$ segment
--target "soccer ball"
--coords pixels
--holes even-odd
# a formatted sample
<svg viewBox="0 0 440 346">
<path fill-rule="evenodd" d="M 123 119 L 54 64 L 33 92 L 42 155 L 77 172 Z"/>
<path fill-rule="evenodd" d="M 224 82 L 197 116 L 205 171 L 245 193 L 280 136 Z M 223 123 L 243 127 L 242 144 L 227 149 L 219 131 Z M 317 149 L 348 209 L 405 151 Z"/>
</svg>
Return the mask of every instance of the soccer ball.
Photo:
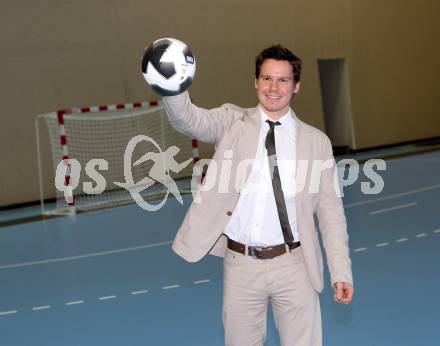
<svg viewBox="0 0 440 346">
<path fill-rule="evenodd" d="M 195 58 L 186 44 L 174 38 L 163 38 L 153 42 L 145 51 L 142 61 L 142 74 L 148 84 L 162 96 L 172 96 L 180 94 L 188 88 L 192 82 L 196 68 L 196 63 Z"/>
</svg>

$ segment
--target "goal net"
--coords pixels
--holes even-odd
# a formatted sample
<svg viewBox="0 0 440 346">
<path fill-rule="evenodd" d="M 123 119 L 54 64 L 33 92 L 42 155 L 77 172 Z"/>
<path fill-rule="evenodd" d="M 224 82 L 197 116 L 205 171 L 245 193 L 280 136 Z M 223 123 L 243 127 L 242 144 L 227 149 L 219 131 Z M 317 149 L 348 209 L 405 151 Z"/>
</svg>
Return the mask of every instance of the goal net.
<svg viewBox="0 0 440 346">
<path fill-rule="evenodd" d="M 37 116 L 36 125 L 40 187 L 40 196 L 43 214 L 63 214 L 95 209 L 135 202 L 129 189 L 134 187 L 145 200 L 163 197 L 169 192 L 170 186 L 177 186 L 180 194 L 191 193 L 191 179 L 193 171 L 193 161 L 198 159 L 197 143 L 186 136 L 178 133 L 170 125 L 161 103 L 151 102 L 83 108 L 59 111 Z"/>
</svg>

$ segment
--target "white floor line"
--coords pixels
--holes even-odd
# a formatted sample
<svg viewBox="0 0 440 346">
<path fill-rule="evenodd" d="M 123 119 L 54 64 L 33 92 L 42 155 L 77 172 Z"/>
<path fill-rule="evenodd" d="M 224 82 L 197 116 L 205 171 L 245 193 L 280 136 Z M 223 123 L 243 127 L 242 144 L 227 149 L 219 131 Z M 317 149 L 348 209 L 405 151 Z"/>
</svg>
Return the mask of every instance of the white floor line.
<svg viewBox="0 0 440 346">
<path fill-rule="evenodd" d="M 83 304 L 84 302 L 83 300 L 80 300 L 76 301 L 67 302 L 64 304 L 68 306 L 72 305 Z"/>
<path fill-rule="evenodd" d="M 8 310 L 10 311 L 6 311 L 0 312 L 0 315 L 6 315 L 15 314 L 19 311 L 15 310 Z"/>
<path fill-rule="evenodd" d="M 427 233 L 421 233 L 419 234 L 418 234 L 414 237 L 419 238 L 426 237 L 427 235 Z"/>
<path fill-rule="evenodd" d="M 400 205 L 393 207 L 377 210 L 369 212 L 369 215 L 374 215 L 383 213 L 396 210 L 410 207 L 414 206 L 418 204 L 418 202 L 415 202 L 411 203 Z"/>
<path fill-rule="evenodd" d="M 360 202 L 346 204 L 345 203 L 344 208 L 350 208 L 359 206 L 367 204 L 379 202 L 385 200 L 392 199 L 417 193 L 428 191 L 440 188 L 440 184 L 435 184 L 437 185 L 433 185 L 418 189 L 408 191 L 387 196 L 381 197 Z"/>
<path fill-rule="evenodd" d="M 205 279 L 201 280 L 195 281 L 192 283 L 197 284 L 207 283 L 211 281 L 210 279 Z"/>
<path fill-rule="evenodd" d="M 359 248 L 352 250 L 355 252 L 360 252 L 365 251 L 368 249 L 365 247 L 361 247 L 363 248 Z"/>
<path fill-rule="evenodd" d="M 434 230 L 433 233 L 440 233 L 440 229 L 436 229 L 438 230 Z"/>
<path fill-rule="evenodd" d="M 85 255 L 71 256 L 38 261 L 16 263 L 7 265 L 0 266 L 0 269 L 4 269 L 38 265 L 67 261 L 75 260 L 92 257 L 109 255 L 126 252 L 135 251 L 154 247 L 170 245 L 173 241 L 164 241 L 166 242 L 161 242 L 149 244 L 141 246 L 132 247 L 119 249 L 108 251 L 87 254 Z M 350 208 L 363 205 L 382 201 L 399 197 L 432 190 L 440 188 L 440 184 L 436 184 L 422 188 L 378 198 L 360 202 L 354 203 L 345 204 L 343 208 Z M 435 233 L 440 233 L 440 229 L 433 232 Z"/>
<path fill-rule="evenodd" d="M 164 290 L 166 290 L 181 287 L 178 285 L 169 285 L 171 286 L 165 286 L 161 288 Z"/>
<path fill-rule="evenodd" d="M 46 305 L 44 306 L 37 306 L 32 308 L 33 311 L 36 311 L 49 309 L 52 307 L 50 305 Z"/>
<path fill-rule="evenodd" d="M 111 296 L 105 296 L 97 298 L 102 301 L 105 300 L 114 299 L 118 296 L 114 295 L 109 295 Z"/>
<path fill-rule="evenodd" d="M 74 256 L 58 258 L 51 259 L 39 261 L 27 262 L 18 263 L 7 265 L 0 266 L 0 269 L 12 268 L 30 266 L 37 265 L 67 261 L 75 260 L 99 256 L 110 255 L 120 253 L 140 250 L 155 247 L 161 246 L 168 245 L 172 243 L 172 241 L 168 241 L 164 242 L 161 242 L 139 246 L 119 249 L 108 251 L 87 254 L 85 255 Z"/>
<path fill-rule="evenodd" d="M 398 243 L 408 241 L 408 238 L 404 237 L 406 238 L 401 238 L 396 240 L 396 242 L 400 242 Z"/>
<path fill-rule="evenodd" d="M 382 243 L 376 244 L 376 247 L 383 247 L 389 245 L 389 243 L 386 242 Z"/>
<path fill-rule="evenodd" d="M 140 290 L 138 291 L 134 291 L 129 294 L 133 295 L 136 295 L 148 293 L 148 290 Z"/>
</svg>

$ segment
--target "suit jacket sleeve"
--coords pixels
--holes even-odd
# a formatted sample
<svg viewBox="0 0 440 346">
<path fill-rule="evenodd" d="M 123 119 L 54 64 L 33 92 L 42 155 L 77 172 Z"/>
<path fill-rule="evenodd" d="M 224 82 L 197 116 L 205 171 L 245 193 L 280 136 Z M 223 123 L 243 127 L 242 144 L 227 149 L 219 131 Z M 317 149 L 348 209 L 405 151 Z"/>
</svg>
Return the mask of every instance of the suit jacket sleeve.
<svg viewBox="0 0 440 346">
<path fill-rule="evenodd" d="M 209 110 L 198 107 L 191 102 L 188 92 L 187 91 L 176 96 L 164 97 L 162 98 L 165 110 L 169 119 L 171 125 L 179 132 L 206 143 L 217 144 L 226 130 L 230 125 L 236 113 L 232 110 L 235 106 L 228 104 Z"/>
<path fill-rule="evenodd" d="M 332 152 L 332 147 L 329 139 L 325 136 L 324 149 L 324 159 L 327 164 L 331 162 L 331 167 L 322 171 L 319 189 L 319 201 L 317 207 L 317 214 L 324 247 L 326 252 L 327 259 L 332 285 L 336 282 L 346 282 L 353 285 L 353 281 L 351 267 L 351 262 L 349 254 L 347 227 L 342 201 L 338 194 L 339 187 L 338 185 L 336 167 Z"/>
</svg>

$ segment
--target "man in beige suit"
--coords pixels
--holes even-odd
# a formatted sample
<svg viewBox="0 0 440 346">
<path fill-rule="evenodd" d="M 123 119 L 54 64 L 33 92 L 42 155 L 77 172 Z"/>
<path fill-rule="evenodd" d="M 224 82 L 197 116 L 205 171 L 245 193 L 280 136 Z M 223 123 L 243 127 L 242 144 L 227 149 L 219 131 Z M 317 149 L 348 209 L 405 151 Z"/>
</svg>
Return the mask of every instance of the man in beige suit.
<svg viewBox="0 0 440 346">
<path fill-rule="evenodd" d="M 189 262 L 198 261 L 208 253 L 224 257 L 223 319 L 226 345 L 243 346 L 263 345 L 266 334 L 266 315 L 268 302 L 271 302 L 282 346 L 309 346 L 322 344 L 319 294 L 323 288 L 323 260 L 313 215 L 316 213 L 325 250 L 336 302 L 348 304 L 352 300 L 353 286 L 345 217 L 337 185 L 331 143 L 325 134 L 299 120 L 289 106 L 293 97 L 300 89 L 301 60 L 286 48 L 278 45 L 267 48 L 257 56 L 255 86 L 259 102 L 257 108 L 245 109 L 229 104 L 208 111 L 192 104 L 187 92 L 162 99 L 171 124 L 178 131 L 204 142 L 215 144 L 216 149 L 198 196 L 191 205 L 173 244 L 174 251 Z"/>
</svg>

